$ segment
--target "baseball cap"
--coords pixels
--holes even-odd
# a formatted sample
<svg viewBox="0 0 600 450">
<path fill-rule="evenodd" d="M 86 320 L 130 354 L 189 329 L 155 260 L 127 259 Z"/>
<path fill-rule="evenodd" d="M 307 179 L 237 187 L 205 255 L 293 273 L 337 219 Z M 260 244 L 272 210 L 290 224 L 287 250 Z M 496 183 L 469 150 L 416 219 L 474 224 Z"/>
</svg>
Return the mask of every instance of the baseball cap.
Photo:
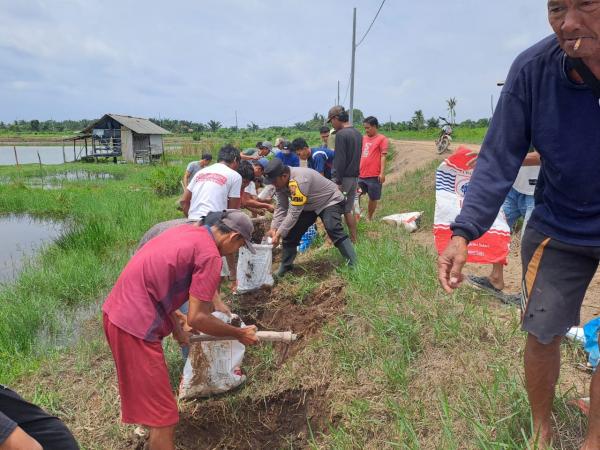
<svg viewBox="0 0 600 450">
<path fill-rule="evenodd" d="M 327 119 L 327 123 L 330 123 L 333 117 L 335 117 L 345 112 L 344 106 L 339 105 L 338 105 L 331 107 L 328 113 Z"/>
<path fill-rule="evenodd" d="M 266 158 L 261 158 L 257 160 L 253 160 L 250 162 L 254 165 L 259 165 L 265 170 L 268 164 L 269 160 Z"/>
<path fill-rule="evenodd" d="M 260 148 L 266 148 L 270 151 L 272 151 L 272 149 L 273 145 L 268 141 L 263 141 Z"/>
<path fill-rule="evenodd" d="M 283 173 L 285 167 L 282 161 L 278 158 L 275 158 L 268 162 L 268 163 L 264 170 L 264 175 L 265 179 L 268 184 L 272 184 L 275 179 Z"/>
<path fill-rule="evenodd" d="M 253 254 L 257 253 L 252 243 L 251 239 L 253 231 L 253 224 L 250 218 L 240 210 L 236 209 L 229 209 L 221 211 L 210 212 L 204 217 L 203 222 L 205 225 L 210 226 L 214 225 L 220 220 L 228 227 L 232 230 L 239 233 L 245 241 L 245 247 Z"/>
<path fill-rule="evenodd" d="M 284 140 L 283 138 L 277 138 L 275 142 L 275 146 L 277 146 L 285 141 Z"/>
</svg>

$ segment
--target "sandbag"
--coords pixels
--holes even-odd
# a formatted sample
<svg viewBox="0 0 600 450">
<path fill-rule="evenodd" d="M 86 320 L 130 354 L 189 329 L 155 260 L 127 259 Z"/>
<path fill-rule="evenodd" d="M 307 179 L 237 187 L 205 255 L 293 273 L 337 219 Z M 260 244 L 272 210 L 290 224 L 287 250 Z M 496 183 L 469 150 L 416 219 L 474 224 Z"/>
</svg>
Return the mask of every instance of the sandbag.
<svg viewBox="0 0 600 450">
<path fill-rule="evenodd" d="M 253 254 L 244 247 L 240 248 L 237 269 L 237 287 L 236 289 L 238 293 L 247 293 L 259 289 L 264 286 L 272 286 L 274 282 L 272 275 L 272 254 L 273 246 L 270 244 L 253 244 L 256 254 Z"/>
<path fill-rule="evenodd" d="M 455 153 L 442 162 L 436 172 L 436 198 L 434 224 L 433 230 L 436 249 L 441 254 L 449 243 L 452 236 L 450 225 L 460 212 L 465 195 L 467 191 L 473 170 L 468 166 L 471 150 L 461 146 Z M 510 248 L 511 238 L 510 229 L 501 207 L 499 213 L 489 230 L 478 239 L 469 243 L 467 262 L 487 264 L 499 263 L 506 264 Z"/>
<path fill-rule="evenodd" d="M 190 344 L 190 351 L 184 367 L 179 389 L 179 399 L 189 399 L 205 397 L 230 391 L 245 382 L 246 376 L 240 371 L 245 352 L 245 346 L 235 339 L 226 341 L 200 342 Z M 232 318 L 238 318 L 234 315 L 230 317 L 221 312 L 213 312 L 214 316 L 227 323 L 231 323 Z M 245 326 L 242 322 L 241 326 Z"/>
<path fill-rule="evenodd" d="M 382 218 L 381 220 L 386 223 L 391 225 L 400 226 L 404 227 L 407 231 L 412 232 L 416 231 L 420 225 L 420 219 L 423 213 L 424 212 L 410 212 L 408 213 L 394 214 Z"/>
</svg>

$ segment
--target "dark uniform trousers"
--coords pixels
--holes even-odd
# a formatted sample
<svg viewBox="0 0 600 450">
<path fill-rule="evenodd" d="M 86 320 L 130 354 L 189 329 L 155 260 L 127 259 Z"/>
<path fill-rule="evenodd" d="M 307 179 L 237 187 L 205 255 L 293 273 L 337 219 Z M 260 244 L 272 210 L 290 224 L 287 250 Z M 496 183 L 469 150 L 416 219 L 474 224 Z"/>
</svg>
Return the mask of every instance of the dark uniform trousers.
<svg viewBox="0 0 600 450">
<path fill-rule="evenodd" d="M 283 238 L 282 243 L 283 247 L 290 248 L 296 248 L 299 244 L 302 237 L 306 232 L 310 226 L 314 224 L 318 217 L 320 217 L 324 225 L 326 231 L 331 240 L 336 246 L 343 241 L 348 238 L 342 223 L 342 216 L 344 213 L 344 201 L 325 208 L 319 215 L 312 211 L 302 211 L 296 223 L 285 238 Z"/>
</svg>

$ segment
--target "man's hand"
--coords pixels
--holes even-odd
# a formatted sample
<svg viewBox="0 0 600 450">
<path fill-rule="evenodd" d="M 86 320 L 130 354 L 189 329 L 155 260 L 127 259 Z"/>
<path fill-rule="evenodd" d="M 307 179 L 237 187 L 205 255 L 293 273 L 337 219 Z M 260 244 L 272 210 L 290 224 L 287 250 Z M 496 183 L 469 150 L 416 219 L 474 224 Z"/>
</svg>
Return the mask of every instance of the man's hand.
<svg viewBox="0 0 600 450">
<path fill-rule="evenodd" d="M 467 249 L 468 243 L 465 238 L 458 236 L 453 236 L 445 251 L 438 257 L 438 279 L 445 292 L 452 293 L 454 289 L 459 287 L 463 280 L 462 270 L 467 258 Z"/>
<path fill-rule="evenodd" d="M 190 346 L 190 338 L 192 334 L 191 332 L 183 330 L 182 328 L 175 328 L 172 333 L 173 337 L 178 343 L 180 347 Z"/>
<path fill-rule="evenodd" d="M 274 229 L 270 229 L 266 234 L 267 237 L 271 237 L 273 246 L 277 246 L 279 243 L 281 236 L 278 231 L 279 230 Z"/>
<path fill-rule="evenodd" d="M 380 175 L 379 175 L 378 179 L 381 184 L 385 183 L 385 176 L 386 175 L 382 174 Z"/>
<path fill-rule="evenodd" d="M 256 335 L 257 327 L 253 325 L 238 329 L 237 339 L 241 343 L 245 345 L 253 345 L 258 343 L 258 338 Z"/>
</svg>

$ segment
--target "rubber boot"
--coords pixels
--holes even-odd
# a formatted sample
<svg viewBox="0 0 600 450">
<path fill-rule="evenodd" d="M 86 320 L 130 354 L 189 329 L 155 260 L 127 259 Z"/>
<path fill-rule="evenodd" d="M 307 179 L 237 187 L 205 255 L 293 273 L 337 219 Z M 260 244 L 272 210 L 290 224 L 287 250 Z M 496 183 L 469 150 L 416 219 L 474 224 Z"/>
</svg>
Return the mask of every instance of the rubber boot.
<svg viewBox="0 0 600 450">
<path fill-rule="evenodd" d="M 279 268 L 275 275 L 275 278 L 279 278 L 289 271 L 291 271 L 293 267 L 293 263 L 297 254 L 297 250 L 296 247 L 283 247 L 282 252 L 281 263 Z"/>
<path fill-rule="evenodd" d="M 347 238 L 337 244 L 336 245 L 341 254 L 346 260 L 349 266 L 353 267 L 356 265 L 357 259 L 356 253 L 353 246 L 351 239 Z"/>
</svg>

